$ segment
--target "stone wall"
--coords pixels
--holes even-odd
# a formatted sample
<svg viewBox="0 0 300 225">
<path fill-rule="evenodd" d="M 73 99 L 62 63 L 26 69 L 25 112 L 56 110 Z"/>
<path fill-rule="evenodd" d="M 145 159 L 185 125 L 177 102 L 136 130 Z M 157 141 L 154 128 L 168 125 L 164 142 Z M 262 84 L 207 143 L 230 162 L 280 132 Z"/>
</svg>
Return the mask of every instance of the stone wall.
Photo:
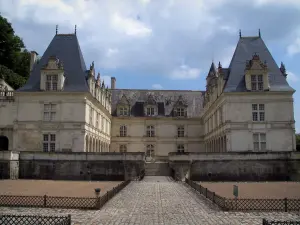
<svg viewBox="0 0 300 225">
<path fill-rule="evenodd" d="M 0 168 L 3 168 L 3 179 L 14 179 L 18 178 L 25 179 L 43 179 L 66 180 L 115 180 L 136 179 L 141 174 L 144 169 L 144 153 L 76 153 L 72 152 L 68 153 L 60 153 L 56 152 L 51 153 L 45 152 L 26 152 L 14 153 L 6 151 L 7 152 L 0 154 Z M 12 155 L 17 157 L 12 157 Z"/>
<path fill-rule="evenodd" d="M 263 153 L 246 152 L 242 153 L 226 153 L 222 154 L 214 153 L 187 153 L 182 155 L 174 154 L 169 154 L 170 165 L 173 170 L 175 175 L 181 179 L 188 177 L 193 180 L 212 181 L 257 181 L 262 180 L 266 181 L 285 180 L 300 180 L 300 153 L 294 152 L 271 152 Z"/>
</svg>

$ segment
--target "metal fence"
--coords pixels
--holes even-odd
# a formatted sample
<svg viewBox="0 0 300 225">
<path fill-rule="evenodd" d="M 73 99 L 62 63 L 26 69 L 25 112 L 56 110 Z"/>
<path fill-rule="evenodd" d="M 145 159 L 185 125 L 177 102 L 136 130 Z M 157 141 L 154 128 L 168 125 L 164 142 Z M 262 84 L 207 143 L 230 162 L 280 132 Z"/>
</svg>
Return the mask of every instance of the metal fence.
<svg viewBox="0 0 300 225">
<path fill-rule="evenodd" d="M 269 221 L 265 219 L 264 218 L 262 224 L 265 225 L 300 225 L 300 221 Z"/>
<path fill-rule="evenodd" d="M 107 192 L 107 193 L 100 197 L 64 197 L 46 196 L 48 195 L 40 196 L 22 196 L 4 195 L 0 195 L 0 206 L 17 207 L 40 207 L 51 208 L 86 209 L 99 209 L 110 199 L 131 182 L 128 180 L 124 181 L 117 186 Z"/>
<path fill-rule="evenodd" d="M 5 214 L 1 215 L 0 213 L 0 224 L 3 225 L 14 225 L 18 224 L 35 225 L 40 225 L 38 224 L 47 225 L 71 225 L 71 215 L 63 216 L 51 216 L 31 215 L 19 215 Z"/>
<path fill-rule="evenodd" d="M 194 182 L 186 178 L 185 181 L 188 184 L 193 188 L 224 210 L 241 211 L 256 211 L 254 210 L 263 211 L 286 211 L 284 212 L 293 211 L 300 211 L 300 199 L 286 199 L 288 198 L 280 199 L 242 199 L 238 198 L 234 199 L 228 198 L 223 197 Z"/>
</svg>

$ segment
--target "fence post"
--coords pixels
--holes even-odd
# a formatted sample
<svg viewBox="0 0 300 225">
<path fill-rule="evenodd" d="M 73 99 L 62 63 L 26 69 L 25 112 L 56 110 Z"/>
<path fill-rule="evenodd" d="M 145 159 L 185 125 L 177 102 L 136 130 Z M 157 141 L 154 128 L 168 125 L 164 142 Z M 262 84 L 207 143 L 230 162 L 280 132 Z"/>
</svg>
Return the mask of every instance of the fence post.
<svg viewBox="0 0 300 225">
<path fill-rule="evenodd" d="M 207 199 L 207 188 L 205 188 L 205 196 Z"/>
<path fill-rule="evenodd" d="M 99 209 L 100 209 L 100 204 L 101 206 L 100 202 L 101 204 L 101 197 L 99 196 L 98 195 L 96 208 Z"/>
<path fill-rule="evenodd" d="M 268 221 L 267 220 L 263 218 L 263 225 L 268 225 Z"/>
<path fill-rule="evenodd" d="M 284 198 L 284 209 L 286 213 L 288 210 L 287 198 Z"/>
<path fill-rule="evenodd" d="M 68 225 L 71 225 L 71 214 L 68 214 Z"/>
<path fill-rule="evenodd" d="M 215 192 L 211 193 L 213 194 L 212 199 L 213 203 L 215 203 Z"/>
<path fill-rule="evenodd" d="M 48 196 L 44 195 L 43 202 L 43 206 L 46 207 L 47 203 L 47 197 Z"/>
</svg>

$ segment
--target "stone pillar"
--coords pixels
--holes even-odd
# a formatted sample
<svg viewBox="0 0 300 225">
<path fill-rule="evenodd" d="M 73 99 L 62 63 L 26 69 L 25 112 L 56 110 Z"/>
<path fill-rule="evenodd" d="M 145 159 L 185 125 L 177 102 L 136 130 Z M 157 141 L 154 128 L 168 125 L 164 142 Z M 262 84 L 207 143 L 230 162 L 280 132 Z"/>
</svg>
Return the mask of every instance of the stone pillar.
<svg viewBox="0 0 300 225">
<path fill-rule="evenodd" d="M 31 51 L 30 54 L 30 73 L 32 71 L 35 63 L 36 63 L 37 59 L 37 57 L 38 53 L 34 51 Z"/>
<path fill-rule="evenodd" d="M 111 77 L 111 89 L 115 89 L 116 87 L 116 78 L 115 77 Z"/>
</svg>

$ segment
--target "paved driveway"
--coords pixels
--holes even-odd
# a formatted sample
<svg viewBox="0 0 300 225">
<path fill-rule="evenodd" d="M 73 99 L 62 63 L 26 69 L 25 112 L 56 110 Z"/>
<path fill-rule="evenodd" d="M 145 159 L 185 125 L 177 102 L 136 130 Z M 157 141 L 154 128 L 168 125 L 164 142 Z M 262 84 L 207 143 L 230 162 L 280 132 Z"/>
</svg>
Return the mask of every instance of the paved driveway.
<svg viewBox="0 0 300 225">
<path fill-rule="evenodd" d="M 62 213 L 68 213 L 72 214 L 73 224 L 80 224 L 135 225 L 143 224 L 148 225 L 178 225 L 192 224 L 199 225 L 217 225 L 221 224 L 232 225 L 257 225 L 262 224 L 262 218 L 281 220 L 300 220 L 300 213 L 285 213 L 281 212 L 265 213 L 261 213 L 255 212 L 251 213 L 235 212 L 224 212 L 220 210 L 214 205 L 193 190 L 188 186 L 179 182 L 174 182 L 171 178 L 165 177 L 145 177 L 143 181 L 139 182 L 132 182 L 124 189 L 112 199 L 99 211 L 92 211 L 57 209 L 39 209 L 17 208 L 0 208 L 0 212 L 5 213 L 25 213 L 55 215 Z"/>
</svg>

